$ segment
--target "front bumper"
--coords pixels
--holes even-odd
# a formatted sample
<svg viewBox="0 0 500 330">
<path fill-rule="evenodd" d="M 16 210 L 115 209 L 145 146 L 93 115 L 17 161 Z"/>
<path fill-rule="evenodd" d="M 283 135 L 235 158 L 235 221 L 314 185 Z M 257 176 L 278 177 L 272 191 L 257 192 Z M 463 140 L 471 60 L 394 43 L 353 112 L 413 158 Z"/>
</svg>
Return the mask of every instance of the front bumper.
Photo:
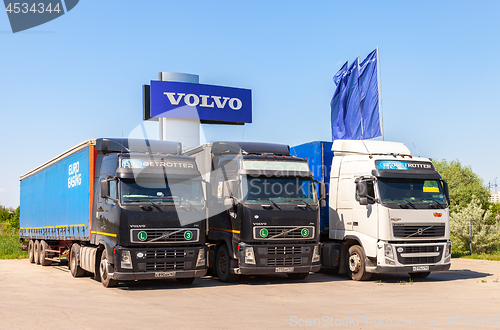
<svg viewBox="0 0 500 330">
<path fill-rule="evenodd" d="M 278 244 L 252 245 L 244 243 L 239 244 L 240 249 L 237 251 L 238 263 L 238 267 L 232 268 L 231 272 L 235 274 L 250 275 L 262 275 L 286 273 L 303 273 L 316 272 L 320 270 L 321 266 L 319 255 L 316 262 L 312 262 L 313 257 L 313 253 L 315 249 L 319 252 L 319 245 L 314 243 L 306 244 Z M 245 257 L 245 248 L 252 247 L 254 252 L 254 258 L 255 264 L 247 263 Z"/>
<path fill-rule="evenodd" d="M 420 271 L 414 271 L 413 266 L 378 266 L 376 267 L 369 270 L 369 271 L 373 273 L 388 274 L 405 273 L 422 272 Z M 429 265 L 429 272 L 444 271 L 449 270 L 451 266 L 451 262 L 450 264 L 436 265 Z"/>
<path fill-rule="evenodd" d="M 186 271 L 147 272 L 114 272 L 111 277 L 112 279 L 117 280 L 125 281 L 138 280 L 166 279 L 171 278 L 182 278 L 201 277 L 206 275 L 207 269 L 203 269 Z"/>
<path fill-rule="evenodd" d="M 117 280 L 135 280 L 154 279 L 177 278 L 200 277 L 204 276 L 207 272 L 206 265 L 206 248 L 203 246 L 194 246 L 188 247 L 178 246 L 176 247 L 167 247 L 149 248 L 139 247 L 135 248 L 121 247 L 117 247 L 114 262 L 114 269 L 108 271 L 111 278 Z M 128 268 L 124 266 L 122 258 L 125 251 L 130 254 L 131 265 L 128 263 Z M 201 249 L 203 257 L 202 263 L 198 263 L 198 259 Z"/>
<path fill-rule="evenodd" d="M 422 272 L 432 272 L 449 270 L 451 266 L 451 242 L 421 243 L 390 243 L 379 241 L 378 244 L 377 259 L 376 265 L 371 263 L 367 263 L 366 271 L 373 273 L 382 273 L 386 274 Z"/>
</svg>

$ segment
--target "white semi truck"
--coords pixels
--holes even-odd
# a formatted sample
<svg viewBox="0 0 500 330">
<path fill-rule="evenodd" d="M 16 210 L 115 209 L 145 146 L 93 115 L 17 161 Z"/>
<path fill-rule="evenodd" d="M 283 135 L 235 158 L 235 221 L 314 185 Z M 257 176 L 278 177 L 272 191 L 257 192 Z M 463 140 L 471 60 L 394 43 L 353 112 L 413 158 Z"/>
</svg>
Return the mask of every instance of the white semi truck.
<svg viewBox="0 0 500 330">
<path fill-rule="evenodd" d="M 373 273 L 408 273 L 414 278 L 425 278 L 432 272 L 448 270 L 451 265 L 451 249 L 449 219 L 449 200 L 448 187 L 428 158 L 413 157 L 407 147 L 400 142 L 337 140 L 333 143 L 320 141 L 303 144 L 292 148 L 292 153 L 303 158 L 307 158 L 315 179 L 325 182 L 329 194 L 327 198 L 329 206 L 321 214 L 322 266 L 348 274 L 354 280 L 368 280 Z"/>
</svg>

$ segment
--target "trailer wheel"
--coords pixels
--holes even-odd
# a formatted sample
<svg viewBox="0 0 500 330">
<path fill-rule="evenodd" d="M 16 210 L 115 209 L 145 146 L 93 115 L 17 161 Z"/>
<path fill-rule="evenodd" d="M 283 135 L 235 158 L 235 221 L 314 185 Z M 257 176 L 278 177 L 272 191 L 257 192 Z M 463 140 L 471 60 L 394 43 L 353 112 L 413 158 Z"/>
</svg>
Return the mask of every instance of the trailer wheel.
<svg viewBox="0 0 500 330">
<path fill-rule="evenodd" d="M 34 244 L 34 261 L 38 266 L 40 263 L 40 243 L 37 239 Z"/>
<path fill-rule="evenodd" d="M 111 279 L 108 273 L 108 266 L 107 255 L 106 250 L 104 250 L 101 255 L 100 268 L 99 267 L 100 272 L 101 282 L 105 288 L 117 286 L 118 282 L 118 281 Z"/>
<path fill-rule="evenodd" d="M 176 278 L 176 281 L 180 284 L 187 285 L 192 284 L 195 278 L 193 277 L 189 278 Z"/>
<path fill-rule="evenodd" d="M 231 259 L 232 259 L 229 253 L 227 246 L 224 244 L 218 248 L 216 256 L 215 266 L 217 275 L 220 281 L 225 282 L 235 282 L 238 278 L 238 274 L 231 274 L 230 269 Z"/>
<path fill-rule="evenodd" d="M 72 245 L 70 253 L 70 257 L 69 266 L 71 274 L 74 277 L 80 277 L 84 276 L 85 272 L 78 264 L 78 260 L 77 258 L 79 249 L 79 245 L 75 243 L 75 244 Z"/>
<path fill-rule="evenodd" d="M 52 261 L 50 260 L 46 260 L 47 252 L 48 245 L 45 240 L 42 240 L 40 243 L 40 254 L 39 258 L 40 260 L 40 264 L 43 266 L 47 266 L 52 264 Z"/>
<path fill-rule="evenodd" d="M 302 280 L 306 278 L 310 274 L 308 273 L 287 273 L 287 275 L 290 279 L 295 280 Z"/>
<path fill-rule="evenodd" d="M 366 267 L 365 269 L 366 261 L 366 256 L 362 247 L 358 245 L 354 245 L 349 248 L 347 263 L 348 263 L 347 267 L 348 273 L 352 279 L 352 280 L 359 281 L 367 280 L 371 277 L 371 273 L 366 272 Z"/>
<path fill-rule="evenodd" d="M 412 278 L 417 279 L 425 278 L 429 276 L 431 272 L 417 272 L 413 273 L 409 273 L 409 274 Z"/>
<path fill-rule="evenodd" d="M 35 263 L 34 250 L 34 244 L 33 240 L 30 240 L 28 244 L 28 248 L 29 262 L 31 263 Z"/>
</svg>

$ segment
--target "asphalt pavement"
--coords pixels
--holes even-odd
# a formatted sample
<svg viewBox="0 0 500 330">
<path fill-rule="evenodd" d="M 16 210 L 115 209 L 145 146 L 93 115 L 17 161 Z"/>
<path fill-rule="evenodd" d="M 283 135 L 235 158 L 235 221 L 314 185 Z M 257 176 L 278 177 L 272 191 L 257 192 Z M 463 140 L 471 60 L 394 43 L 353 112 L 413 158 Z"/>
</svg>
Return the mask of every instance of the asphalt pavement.
<svg viewBox="0 0 500 330">
<path fill-rule="evenodd" d="M 31 264 L 26 260 L 0 260 L 0 329 L 221 329 L 276 329 L 297 328 L 374 329 L 396 328 L 403 329 L 500 329 L 500 262 L 462 259 L 453 259 L 451 270 L 432 274 L 428 278 L 412 281 L 408 275 L 377 275 L 365 282 L 355 282 L 342 276 L 326 274 L 311 274 L 307 279 L 294 281 L 283 275 L 259 277 L 242 277 L 238 283 L 224 284 L 210 277 L 196 279 L 192 285 L 182 285 L 173 280 L 165 280 L 124 283 L 118 287 L 107 289 L 90 277 L 72 278 L 67 266 L 55 265 L 44 267 Z"/>
</svg>

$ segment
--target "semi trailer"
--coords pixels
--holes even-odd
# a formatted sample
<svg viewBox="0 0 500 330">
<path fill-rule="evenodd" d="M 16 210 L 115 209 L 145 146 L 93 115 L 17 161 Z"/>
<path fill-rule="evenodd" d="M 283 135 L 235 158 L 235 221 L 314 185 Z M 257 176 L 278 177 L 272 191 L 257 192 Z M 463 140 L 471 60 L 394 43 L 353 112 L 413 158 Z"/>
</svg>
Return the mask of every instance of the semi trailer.
<svg viewBox="0 0 500 330">
<path fill-rule="evenodd" d="M 71 274 L 75 277 L 91 274 L 106 287 L 114 286 L 120 281 L 173 278 L 187 284 L 206 273 L 205 224 L 205 202 L 200 174 L 193 159 L 182 154 L 180 143 L 154 140 L 97 138 L 85 141 L 23 175 L 20 180 L 21 193 L 20 238 L 24 248 L 29 251 L 29 262 L 45 266 L 67 259 Z"/>
<path fill-rule="evenodd" d="M 374 273 L 408 273 L 415 278 L 424 278 L 432 272 L 448 270 L 451 264 L 451 253 L 448 186 L 434 167 L 430 159 L 417 157 L 413 157 L 407 147 L 401 143 L 382 141 L 368 141 L 336 140 L 332 142 L 317 141 L 303 144 L 292 148 L 292 153 L 307 159 L 316 179 L 326 184 L 328 193 L 327 197 L 328 205 L 321 210 L 322 266 L 342 273 L 346 273 L 354 280 L 366 280 Z"/>
<path fill-rule="evenodd" d="M 235 281 L 239 275 L 286 274 L 292 279 L 304 279 L 311 272 L 317 271 L 321 268 L 319 246 L 319 204 L 323 202 L 318 198 L 312 175 L 306 160 L 291 155 L 289 146 L 269 143 L 237 142 L 226 142 L 220 141 L 201 145 L 185 151 L 185 154 L 194 158 L 204 180 L 208 183 L 206 187 L 208 230 L 208 269 L 223 282 Z"/>
</svg>

